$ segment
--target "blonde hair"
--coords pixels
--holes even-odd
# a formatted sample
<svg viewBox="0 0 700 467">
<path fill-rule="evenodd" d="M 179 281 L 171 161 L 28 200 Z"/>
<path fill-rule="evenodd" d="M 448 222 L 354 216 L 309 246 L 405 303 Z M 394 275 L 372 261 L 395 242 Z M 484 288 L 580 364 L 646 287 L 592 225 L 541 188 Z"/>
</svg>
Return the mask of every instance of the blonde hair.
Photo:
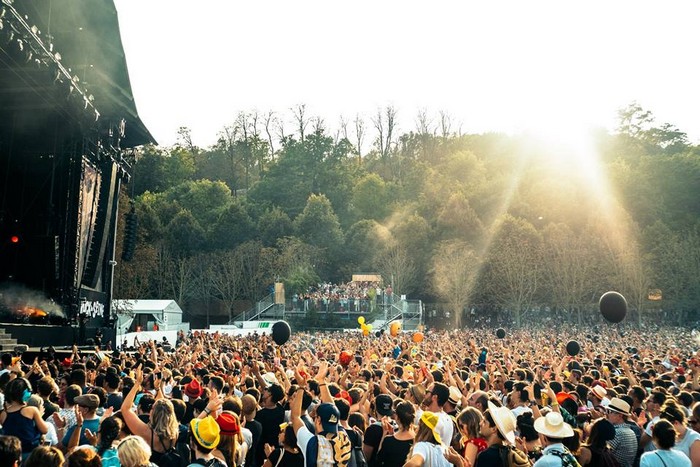
<svg viewBox="0 0 700 467">
<path fill-rule="evenodd" d="M 172 442 L 177 439 L 179 432 L 179 427 L 172 402 L 167 399 L 159 399 L 154 404 L 150 416 L 150 427 L 157 436 L 162 437 L 161 443 L 166 439 Z"/>
<path fill-rule="evenodd" d="M 241 448 L 240 448 L 244 441 L 242 433 L 239 428 L 239 432 L 233 435 L 221 433 L 220 436 L 220 440 L 217 448 L 223 455 L 228 466 L 229 467 L 235 467 L 239 464 L 238 460 L 241 453 Z M 224 411 L 234 417 L 240 427 L 240 421 L 239 417 L 235 412 L 229 411 Z"/>
<path fill-rule="evenodd" d="M 117 448 L 118 459 L 122 467 L 137 467 L 148 466 L 150 462 L 151 450 L 147 443 L 140 436 L 131 435 L 124 438 L 119 444 Z"/>
</svg>

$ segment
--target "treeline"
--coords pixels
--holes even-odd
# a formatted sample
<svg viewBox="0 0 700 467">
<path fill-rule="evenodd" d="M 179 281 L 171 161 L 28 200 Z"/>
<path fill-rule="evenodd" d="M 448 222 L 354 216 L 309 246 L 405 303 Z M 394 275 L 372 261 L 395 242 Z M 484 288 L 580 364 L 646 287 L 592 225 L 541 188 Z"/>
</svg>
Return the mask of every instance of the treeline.
<svg viewBox="0 0 700 467">
<path fill-rule="evenodd" d="M 189 311 L 216 302 L 232 317 L 240 300 L 255 301 L 268 294 L 271 283 L 284 281 L 288 297 L 319 281 L 345 282 L 355 273 L 380 273 L 398 294 L 444 304 L 459 322 L 463 309 L 473 303 L 497 305 L 511 311 L 520 322 L 534 306 L 548 306 L 583 313 L 605 290 L 621 291 L 639 315 L 648 310 L 672 310 L 681 321 L 700 304 L 700 197 L 700 151 L 685 134 L 669 124 L 657 124 L 652 114 L 634 104 L 620 111 L 618 132 L 595 131 L 585 145 L 549 144 L 528 135 L 456 134 L 443 113 L 435 125 L 421 113 L 415 131 L 398 133 L 394 108 L 383 109 L 372 119 L 373 147 L 364 154 L 365 124 L 357 119 L 331 135 L 320 119 L 306 119 L 303 106 L 295 109 L 296 131 L 272 130 L 273 114 L 241 113 L 233 126 L 224 129 L 216 146 L 205 149 L 193 145 L 187 129 L 182 129 L 180 143 L 170 148 L 144 147 L 137 156 L 128 193 L 135 202 L 139 223 L 137 247 L 133 260 L 117 266 L 115 298 L 174 298 Z"/>
</svg>

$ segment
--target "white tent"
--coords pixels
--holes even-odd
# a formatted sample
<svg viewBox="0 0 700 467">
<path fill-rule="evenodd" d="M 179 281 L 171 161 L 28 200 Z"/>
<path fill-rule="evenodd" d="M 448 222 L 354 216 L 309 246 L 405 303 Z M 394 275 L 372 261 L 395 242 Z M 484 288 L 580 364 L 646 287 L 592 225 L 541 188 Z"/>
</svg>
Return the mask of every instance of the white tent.
<svg viewBox="0 0 700 467">
<path fill-rule="evenodd" d="M 189 323 L 182 323 L 182 317 L 183 311 L 174 300 L 113 300 L 112 305 L 118 316 L 118 333 L 122 334 L 131 331 L 150 331 L 159 330 L 164 331 L 173 330 L 189 330 Z"/>
</svg>

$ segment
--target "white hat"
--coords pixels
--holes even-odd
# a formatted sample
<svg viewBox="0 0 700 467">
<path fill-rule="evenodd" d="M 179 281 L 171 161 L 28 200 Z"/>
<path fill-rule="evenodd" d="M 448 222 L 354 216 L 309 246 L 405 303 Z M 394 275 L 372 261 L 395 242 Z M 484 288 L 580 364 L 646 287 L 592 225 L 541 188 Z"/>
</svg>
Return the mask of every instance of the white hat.
<svg viewBox="0 0 700 467">
<path fill-rule="evenodd" d="M 279 384 L 278 380 L 276 376 L 273 372 L 268 372 L 262 375 L 262 379 L 269 385 L 274 384 Z"/>
<path fill-rule="evenodd" d="M 619 398 L 613 398 L 607 406 L 607 409 L 614 412 L 619 413 L 626 416 L 630 415 L 630 405 L 625 401 Z"/>
<path fill-rule="evenodd" d="M 573 436 L 574 432 L 571 426 L 563 421 L 562 415 L 558 412 L 551 412 L 546 414 L 546 415 L 535 420 L 534 425 L 535 430 L 539 433 L 550 438 L 561 439 L 567 438 Z"/>
<path fill-rule="evenodd" d="M 510 444 L 515 445 L 515 435 L 516 419 L 513 413 L 506 407 L 497 407 L 493 402 L 489 401 L 488 404 L 488 410 L 498 430 L 501 434 Z"/>
<path fill-rule="evenodd" d="M 607 393 L 607 390 L 601 386 L 599 385 L 595 385 L 591 390 L 594 394 L 597 397 L 602 400 L 602 399 L 606 397 Z"/>
<path fill-rule="evenodd" d="M 462 400 L 462 394 L 460 390 L 456 387 L 454 386 L 450 386 L 449 389 L 449 396 L 448 400 L 452 405 L 456 406 L 460 405 L 460 404 Z"/>
</svg>

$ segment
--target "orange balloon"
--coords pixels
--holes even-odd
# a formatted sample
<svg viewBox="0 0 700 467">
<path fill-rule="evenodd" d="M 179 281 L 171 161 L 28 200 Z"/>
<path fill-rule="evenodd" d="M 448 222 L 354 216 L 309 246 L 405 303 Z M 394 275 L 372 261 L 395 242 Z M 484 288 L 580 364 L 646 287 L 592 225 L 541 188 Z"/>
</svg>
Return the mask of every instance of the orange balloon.
<svg viewBox="0 0 700 467">
<path fill-rule="evenodd" d="M 396 337 L 399 333 L 401 328 L 400 323 L 397 321 L 391 323 L 390 328 L 390 334 L 392 337 Z"/>
<path fill-rule="evenodd" d="M 413 342 L 418 343 L 422 342 L 424 338 L 424 336 L 422 332 L 417 332 L 413 334 L 412 338 Z"/>
<path fill-rule="evenodd" d="M 362 330 L 363 337 L 364 336 L 368 336 L 370 331 L 369 330 L 367 327 L 364 327 Z"/>
</svg>

